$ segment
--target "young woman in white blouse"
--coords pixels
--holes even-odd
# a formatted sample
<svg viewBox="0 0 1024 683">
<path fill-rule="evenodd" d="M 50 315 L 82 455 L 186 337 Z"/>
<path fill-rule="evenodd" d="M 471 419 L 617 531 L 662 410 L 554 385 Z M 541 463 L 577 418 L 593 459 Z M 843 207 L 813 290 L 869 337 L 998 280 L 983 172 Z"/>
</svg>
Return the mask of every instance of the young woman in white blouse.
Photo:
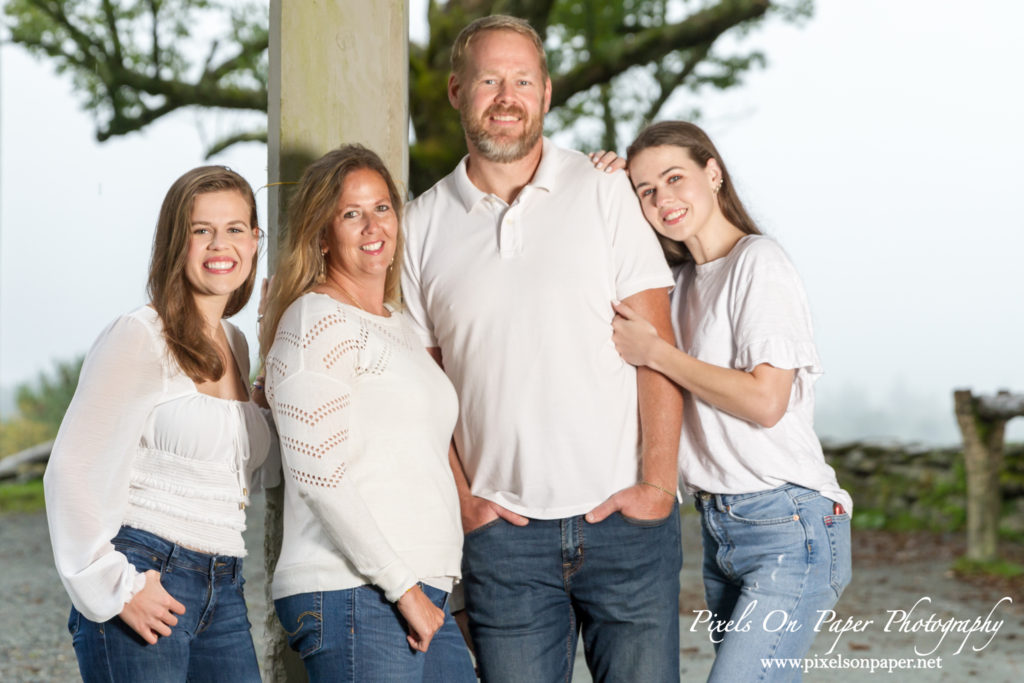
<svg viewBox="0 0 1024 683">
<path fill-rule="evenodd" d="M 849 514 L 853 503 L 826 462 L 813 428 L 813 384 L 822 371 L 814 343 L 809 309 L 800 278 L 779 244 L 761 234 L 741 203 L 722 158 L 704 131 L 689 122 L 661 122 L 644 129 L 626 152 L 629 174 L 647 220 L 653 225 L 677 277 L 672 306 L 678 349 L 662 341 L 651 326 L 626 305 L 616 302 L 613 341 L 626 361 L 662 372 L 686 390 L 680 453 L 680 482 L 694 494 L 702 519 L 704 584 L 708 612 L 699 617 L 711 634 L 717 653 L 709 681 L 799 680 L 799 670 L 772 669 L 771 659 L 802 658 L 813 643 L 819 611 L 833 607 L 851 577 Z"/>
<path fill-rule="evenodd" d="M 311 681 L 476 681 L 469 655 L 449 610 L 448 596 L 460 572 L 462 534 L 458 499 L 447 453 L 458 410 L 453 384 L 425 350 L 399 306 L 402 244 L 400 194 L 378 155 L 358 145 L 347 145 L 325 155 L 305 170 L 290 208 L 288 243 L 272 287 L 260 339 L 266 353 L 266 388 L 281 440 L 285 487 L 283 542 L 272 585 L 275 606 L 292 648 L 300 653 Z"/>
<path fill-rule="evenodd" d="M 44 479 L 48 521 L 58 571 L 73 604 L 68 624 L 84 681 L 260 681 L 242 589 L 243 532 L 252 471 L 267 458 L 273 438 L 262 411 L 248 400 L 248 345 L 239 330 L 224 320 L 244 307 L 252 292 L 259 235 L 253 190 L 241 176 L 219 165 L 192 169 L 175 181 L 165 197 L 157 222 L 148 281 L 149 304 L 119 318 L 103 331 L 86 357 L 75 395 L 61 425 Z"/>
</svg>

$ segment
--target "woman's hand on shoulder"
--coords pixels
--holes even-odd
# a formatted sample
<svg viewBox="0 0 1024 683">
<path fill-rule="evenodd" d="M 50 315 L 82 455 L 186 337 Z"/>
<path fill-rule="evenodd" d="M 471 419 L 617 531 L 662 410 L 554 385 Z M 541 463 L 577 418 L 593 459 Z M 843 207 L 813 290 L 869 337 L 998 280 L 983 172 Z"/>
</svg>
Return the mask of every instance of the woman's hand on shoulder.
<svg viewBox="0 0 1024 683">
<path fill-rule="evenodd" d="M 607 173 L 611 173 L 620 170 L 625 169 L 626 165 L 625 159 L 618 156 L 616 152 L 612 151 L 598 150 L 600 151 L 588 153 L 588 156 L 593 163 L 596 169 L 603 170 Z"/>
<path fill-rule="evenodd" d="M 433 637 L 444 623 L 444 612 L 436 606 L 431 601 L 417 584 L 403 594 L 396 603 L 399 611 L 406 622 L 409 632 L 407 638 L 410 646 L 417 651 L 426 652 Z"/>
<path fill-rule="evenodd" d="M 186 610 L 185 606 L 169 594 L 162 586 L 159 572 L 149 569 L 145 574 L 145 585 L 124 607 L 119 615 L 122 620 L 150 644 L 155 644 L 160 636 L 170 636 L 172 627 L 178 624 L 177 615 L 183 615 Z"/>
</svg>

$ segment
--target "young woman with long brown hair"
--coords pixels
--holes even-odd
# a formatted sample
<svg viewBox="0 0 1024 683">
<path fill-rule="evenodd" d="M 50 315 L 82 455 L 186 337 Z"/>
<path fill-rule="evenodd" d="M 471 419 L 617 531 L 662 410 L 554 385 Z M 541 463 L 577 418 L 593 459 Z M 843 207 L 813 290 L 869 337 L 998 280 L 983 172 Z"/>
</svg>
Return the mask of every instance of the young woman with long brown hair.
<svg viewBox="0 0 1024 683">
<path fill-rule="evenodd" d="M 248 399 L 248 349 L 243 334 L 225 320 L 246 305 L 253 288 L 259 233 L 252 189 L 241 176 L 222 166 L 205 166 L 185 173 L 169 189 L 160 212 L 153 244 L 148 286 L 150 304 L 118 318 L 102 332 L 85 359 L 76 393 L 62 423 L 44 479 L 48 519 L 58 572 L 73 602 L 68 624 L 84 681 L 260 681 L 242 587 L 243 535 L 252 471 L 267 459 L 274 439 L 263 412 Z"/>
<path fill-rule="evenodd" d="M 762 235 L 742 203 L 720 154 L 704 131 L 692 123 L 669 121 L 650 125 L 627 150 L 627 169 L 647 220 L 656 231 L 677 278 L 671 306 L 677 346 L 662 341 L 652 326 L 625 305 L 616 303 L 613 340 L 624 360 L 659 371 L 684 388 L 684 417 L 679 457 L 680 482 L 694 497 L 702 518 L 704 586 L 708 612 L 699 618 L 711 631 L 717 654 L 710 677 L 711 681 L 799 680 L 800 670 L 777 668 L 771 660 L 803 658 L 813 641 L 819 611 L 832 608 L 850 579 L 850 494 L 840 488 L 813 429 L 814 383 L 822 372 L 813 337 L 809 307 L 799 275 L 778 243 Z"/>
</svg>

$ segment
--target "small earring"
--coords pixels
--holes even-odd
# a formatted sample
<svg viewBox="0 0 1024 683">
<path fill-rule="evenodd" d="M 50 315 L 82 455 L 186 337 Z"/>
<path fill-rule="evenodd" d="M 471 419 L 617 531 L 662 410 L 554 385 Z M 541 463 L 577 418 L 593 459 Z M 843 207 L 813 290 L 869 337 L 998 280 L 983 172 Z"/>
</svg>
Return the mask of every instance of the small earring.
<svg viewBox="0 0 1024 683">
<path fill-rule="evenodd" d="M 717 194 L 720 190 L 722 186 L 723 182 L 723 178 L 719 178 L 713 188 L 713 194 Z"/>
<path fill-rule="evenodd" d="M 318 281 L 322 281 L 325 280 L 325 265 L 327 249 L 323 249 L 321 252 L 321 260 L 319 266 Z"/>
</svg>

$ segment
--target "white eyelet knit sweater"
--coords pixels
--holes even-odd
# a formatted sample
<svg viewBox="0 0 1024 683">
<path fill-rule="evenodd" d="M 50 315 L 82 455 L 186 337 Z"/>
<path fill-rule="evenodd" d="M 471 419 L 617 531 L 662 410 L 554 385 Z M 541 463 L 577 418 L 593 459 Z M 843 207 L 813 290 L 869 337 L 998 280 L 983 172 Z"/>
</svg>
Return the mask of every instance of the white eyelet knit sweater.
<svg viewBox="0 0 1024 683">
<path fill-rule="evenodd" d="M 283 315 L 267 359 L 267 392 L 280 436 L 286 486 L 283 543 L 271 590 L 275 599 L 306 592 L 346 589 L 368 584 L 378 585 L 393 602 L 419 580 L 450 590 L 452 581 L 460 575 L 462 536 L 457 494 L 448 461 L 448 447 L 457 416 L 457 399 L 451 382 L 422 346 L 403 313 L 393 312 L 390 317 L 375 316 L 321 294 L 308 293 L 293 303 Z"/>
</svg>

